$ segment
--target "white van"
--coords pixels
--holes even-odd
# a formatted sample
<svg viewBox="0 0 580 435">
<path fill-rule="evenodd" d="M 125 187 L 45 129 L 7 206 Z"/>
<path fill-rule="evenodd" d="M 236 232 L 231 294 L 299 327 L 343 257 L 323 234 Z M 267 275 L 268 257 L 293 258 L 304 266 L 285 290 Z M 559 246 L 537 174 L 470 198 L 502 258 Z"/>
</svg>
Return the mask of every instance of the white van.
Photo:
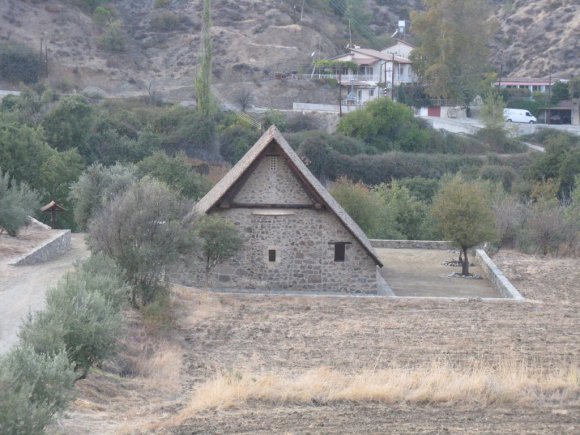
<svg viewBox="0 0 580 435">
<path fill-rule="evenodd" d="M 506 108 L 503 112 L 505 122 L 513 122 L 533 124 L 537 122 L 537 119 L 529 111 L 522 109 L 514 109 Z"/>
</svg>

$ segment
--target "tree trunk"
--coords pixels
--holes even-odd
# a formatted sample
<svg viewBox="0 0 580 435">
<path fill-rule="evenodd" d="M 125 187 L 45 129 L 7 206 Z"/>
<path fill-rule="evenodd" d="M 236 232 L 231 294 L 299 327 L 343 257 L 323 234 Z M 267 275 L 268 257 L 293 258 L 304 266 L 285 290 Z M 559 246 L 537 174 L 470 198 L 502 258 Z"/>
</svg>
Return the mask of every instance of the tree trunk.
<svg viewBox="0 0 580 435">
<path fill-rule="evenodd" d="M 469 261 L 467 253 L 467 248 L 462 248 L 463 254 L 462 271 L 462 275 L 464 276 L 468 276 L 469 274 Z"/>
</svg>

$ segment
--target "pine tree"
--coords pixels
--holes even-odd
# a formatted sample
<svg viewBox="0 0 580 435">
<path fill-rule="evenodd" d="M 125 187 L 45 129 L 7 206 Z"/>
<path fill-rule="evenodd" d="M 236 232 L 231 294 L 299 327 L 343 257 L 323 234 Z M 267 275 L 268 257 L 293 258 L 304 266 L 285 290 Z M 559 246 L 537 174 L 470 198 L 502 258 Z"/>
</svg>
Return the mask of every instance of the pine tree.
<svg viewBox="0 0 580 435">
<path fill-rule="evenodd" d="M 211 89 L 212 60 L 211 19 L 211 0 L 204 0 L 203 24 L 202 35 L 201 64 L 197 76 L 195 85 L 197 108 L 198 112 L 207 118 L 211 117 L 215 110 L 215 107 L 212 100 Z"/>
</svg>

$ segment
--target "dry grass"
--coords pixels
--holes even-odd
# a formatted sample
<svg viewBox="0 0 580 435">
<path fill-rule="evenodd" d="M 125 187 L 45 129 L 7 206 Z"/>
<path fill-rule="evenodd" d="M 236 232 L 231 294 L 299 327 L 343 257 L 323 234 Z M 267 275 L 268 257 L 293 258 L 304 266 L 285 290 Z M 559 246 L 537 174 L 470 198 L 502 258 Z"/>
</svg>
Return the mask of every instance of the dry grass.
<svg viewBox="0 0 580 435">
<path fill-rule="evenodd" d="M 368 370 L 355 374 L 346 374 L 330 368 L 316 368 L 295 376 L 288 376 L 277 374 L 258 374 L 231 372 L 220 375 L 196 388 L 189 406 L 176 419 L 181 422 L 201 411 L 208 409 L 222 409 L 241 406 L 251 401 L 259 401 L 277 404 L 300 403 L 359 402 L 434 404 L 474 403 L 483 406 L 505 402 L 520 403 L 547 397 L 565 399 L 577 394 L 580 389 L 580 371 L 574 366 L 554 372 L 530 368 L 522 363 L 509 362 L 494 368 L 488 368 L 478 364 L 468 368 L 459 369 L 439 363 L 423 368 L 393 368 L 381 370 Z"/>
<path fill-rule="evenodd" d="M 183 360 L 181 349 L 175 345 L 162 344 L 150 357 L 139 360 L 137 364 L 139 374 L 143 376 L 148 386 L 153 389 L 165 392 L 169 392 L 179 390 L 181 385 Z"/>
</svg>

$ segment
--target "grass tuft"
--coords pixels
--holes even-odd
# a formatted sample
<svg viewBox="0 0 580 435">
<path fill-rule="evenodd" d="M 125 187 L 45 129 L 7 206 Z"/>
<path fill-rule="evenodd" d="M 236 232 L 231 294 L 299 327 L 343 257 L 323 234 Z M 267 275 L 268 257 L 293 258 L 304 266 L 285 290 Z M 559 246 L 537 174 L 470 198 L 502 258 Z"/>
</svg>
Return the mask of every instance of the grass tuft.
<svg viewBox="0 0 580 435">
<path fill-rule="evenodd" d="M 240 373 L 231 371 L 221 374 L 199 386 L 194 392 L 190 403 L 176 419 L 178 424 L 201 411 L 209 409 L 224 409 L 242 406 L 251 401 L 258 401 L 276 404 L 301 403 L 362 402 L 426 404 L 439 404 L 474 403 L 484 406 L 505 402 L 518 403 L 549 397 L 568 398 L 579 393 L 580 375 L 577 366 L 553 372 L 533 368 L 521 363 L 510 362 L 491 368 L 478 363 L 466 368 L 454 368 L 445 364 L 435 363 L 428 367 L 418 368 L 403 368 L 397 367 L 380 370 L 366 370 L 359 373 L 348 374 L 326 367 L 312 369 L 298 375 Z"/>
</svg>

